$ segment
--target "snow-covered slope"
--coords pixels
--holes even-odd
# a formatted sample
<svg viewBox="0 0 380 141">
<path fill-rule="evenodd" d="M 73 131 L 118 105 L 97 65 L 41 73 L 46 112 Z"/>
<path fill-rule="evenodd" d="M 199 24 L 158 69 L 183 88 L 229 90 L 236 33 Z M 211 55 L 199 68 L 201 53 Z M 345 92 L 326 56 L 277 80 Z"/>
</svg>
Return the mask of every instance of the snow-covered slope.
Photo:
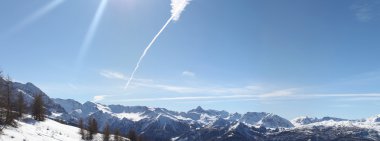
<svg viewBox="0 0 380 141">
<path fill-rule="evenodd" d="M 304 116 L 300 116 L 302 117 L 298 117 L 291 120 L 291 123 L 295 126 L 300 126 L 314 123 L 328 121 L 337 121 L 335 122 L 342 121 L 348 121 L 350 120 L 340 118 L 332 117 L 326 117 L 320 118 Z"/>
<path fill-rule="evenodd" d="M 378 115 L 366 119 L 360 120 L 350 120 L 338 118 L 330 117 L 325 117 L 320 119 L 316 118 L 311 118 L 306 116 L 302 117 L 294 118 L 296 119 L 291 120 L 294 125 L 298 128 L 302 129 L 303 128 L 312 128 L 316 126 L 333 127 L 353 127 L 369 129 L 375 130 L 380 132 L 380 115 Z"/>
<path fill-rule="evenodd" d="M 46 119 L 46 120 L 41 122 L 37 121 L 34 120 L 30 118 L 27 118 L 21 121 L 17 121 L 18 125 L 18 127 L 17 128 L 11 127 L 7 127 L 7 128 L 3 130 L 3 134 L 1 135 L 0 136 L 0 140 L 3 141 L 77 141 L 81 140 L 81 137 L 79 133 L 79 128 L 63 124 L 60 123 L 50 119 Z M 102 136 L 101 134 L 98 134 L 94 136 L 94 140 L 96 141 L 100 141 Z"/>
</svg>

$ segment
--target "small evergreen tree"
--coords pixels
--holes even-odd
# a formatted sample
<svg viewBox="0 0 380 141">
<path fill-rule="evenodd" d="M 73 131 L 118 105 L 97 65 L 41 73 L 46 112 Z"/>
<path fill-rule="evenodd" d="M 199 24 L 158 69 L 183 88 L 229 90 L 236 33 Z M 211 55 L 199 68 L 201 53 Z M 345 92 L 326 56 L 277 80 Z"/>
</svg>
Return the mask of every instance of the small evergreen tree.
<svg viewBox="0 0 380 141">
<path fill-rule="evenodd" d="M 93 135 L 97 133 L 98 131 L 97 121 L 93 118 L 89 118 L 88 121 L 88 138 L 86 139 L 91 140 L 93 139 Z"/>
<path fill-rule="evenodd" d="M 121 141 L 120 132 L 119 128 L 118 130 L 117 128 L 114 133 L 114 141 Z"/>
<path fill-rule="evenodd" d="M 86 139 L 88 140 L 92 140 L 93 139 L 93 135 L 94 133 L 92 131 L 92 118 L 88 118 L 88 122 L 87 129 L 88 132 L 87 133 Z"/>
<path fill-rule="evenodd" d="M 7 125 L 16 126 L 15 117 L 16 119 L 15 115 L 12 111 L 12 103 L 11 99 L 12 95 L 12 86 L 13 82 L 11 80 L 10 76 L 7 76 L 6 81 L 6 86 L 5 103 L 5 108 L 6 112 L 5 117 L 5 124 Z"/>
<path fill-rule="evenodd" d="M 22 117 L 25 112 L 26 107 L 24 97 L 22 93 L 20 92 L 17 96 L 17 106 L 16 104 L 17 108 L 17 116 L 18 118 L 22 118 Z"/>
<path fill-rule="evenodd" d="M 95 118 L 94 119 L 93 117 L 92 122 L 93 128 L 92 126 L 93 133 L 96 133 L 94 134 L 98 133 L 98 126 L 97 122 Z"/>
<path fill-rule="evenodd" d="M 45 120 L 44 111 L 44 103 L 42 97 L 42 95 L 40 94 L 38 95 L 34 98 L 34 99 L 32 107 L 32 115 L 34 119 L 39 121 L 43 121 Z"/>
<path fill-rule="evenodd" d="M 107 122 L 103 130 L 103 141 L 109 141 L 110 139 L 110 128 L 108 123 Z"/>
<path fill-rule="evenodd" d="M 79 124 L 78 125 L 80 129 L 79 134 L 80 134 L 82 139 L 85 139 L 85 134 L 83 120 L 81 117 L 79 120 Z"/>
<path fill-rule="evenodd" d="M 135 130 L 134 129 L 130 129 L 127 135 L 127 138 L 131 140 L 129 141 L 137 141 L 138 140 L 138 136 Z"/>
<path fill-rule="evenodd" d="M 4 86 L 6 86 L 6 83 L 4 81 L 2 72 L 0 69 L 0 83 L 1 81 L 0 86 L 0 130 L 1 132 L 3 128 L 5 128 L 6 112 L 5 108 L 6 106 L 6 102 L 5 104 L 6 99 L 5 95 L 6 95 L 4 90 Z"/>
</svg>

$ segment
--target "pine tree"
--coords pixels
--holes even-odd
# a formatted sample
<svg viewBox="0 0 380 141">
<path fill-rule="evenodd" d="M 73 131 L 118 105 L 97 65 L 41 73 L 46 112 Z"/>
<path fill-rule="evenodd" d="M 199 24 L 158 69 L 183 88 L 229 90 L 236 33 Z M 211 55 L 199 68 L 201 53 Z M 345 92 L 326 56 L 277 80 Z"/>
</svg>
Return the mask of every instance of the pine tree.
<svg viewBox="0 0 380 141">
<path fill-rule="evenodd" d="M 134 129 L 130 129 L 127 135 L 127 138 L 131 140 L 129 141 L 137 141 L 138 140 L 138 136 L 135 130 Z"/>
<path fill-rule="evenodd" d="M 5 108 L 6 112 L 5 117 L 5 124 L 7 125 L 16 126 L 15 118 L 15 114 L 12 111 L 12 103 L 11 99 L 12 93 L 12 82 L 10 76 L 7 76 L 6 81 L 6 86 L 5 103 Z"/>
<path fill-rule="evenodd" d="M 6 95 L 4 90 L 4 86 L 6 86 L 6 83 L 3 83 L 4 82 L 5 82 L 3 78 L 3 74 L 1 70 L 0 71 L 0 80 L 1 80 L 0 82 L 2 82 L 0 85 L 0 130 L 1 132 L 3 128 L 5 128 L 6 113 L 5 106 L 6 108 L 5 104 L 6 105 L 5 101 L 6 101 L 5 95 Z"/>
<path fill-rule="evenodd" d="M 79 133 L 80 133 L 82 139 L 85 139 L 85 134 L 83 120 L 81 117 L 79 120 L 79 125 L 78 125 L 80 129 Z"/>
<path fill-rule="evenodd" d="M 88 134 L 86 138 L 88 139 L 86 140 L 92 140 L 93 139 L 93 135 L 94 133 L 92 131 L 92 125 L 93 127 L 92 122 L 92 118 L 89 118 L 88 121 L 87 132 L 88 130 L 87 134 Z"/>
<path fill-rule="evenodd" d="M 42 95 L 41 94 L 37 95 L 34 99 L 32 109 L 32 115 L 34 119 L 39 121 L 43 121 L 45 120 L 44 111 L 44 103 L 42 97 Z"/>
<path fill-rule="evenodd" d="M 26 107 L 24 97 L 22 93 L 20 92 L 17 97 L 18 97 L 17 100 L 17 106 L 16 104 L 17 108 L 17 114 L 18 112 L 17 116 L 18 118 L 22 118 L 22 117 L 25 112 Z"/>
<path fill-rule="evenodd" d="M 117 128 L 114 133 L 114 141 L 121 141 L 120 132 L 119 128 L 118 130 Z"/>
<path fill-rule="evenodd" d="M 98 126 L 97 122 L 95 118 L 93 118 L 92 121 L 92 130 L 94 134 L 98 133 Z"/>
<path fill-rule="evenodd" d="M 93 135 L 97 133 L 98 131 L 97 121 L 93 118 L 89 118 L 88 121 L 88 139 L 91 140 L 93 139 Z"/>
<path fill-rule="evenodd" d="M 103 130 L 103 141 L 109 141 L 110 139 L 110 130 L 109 125 L 107 122 Z"/>
</svg>

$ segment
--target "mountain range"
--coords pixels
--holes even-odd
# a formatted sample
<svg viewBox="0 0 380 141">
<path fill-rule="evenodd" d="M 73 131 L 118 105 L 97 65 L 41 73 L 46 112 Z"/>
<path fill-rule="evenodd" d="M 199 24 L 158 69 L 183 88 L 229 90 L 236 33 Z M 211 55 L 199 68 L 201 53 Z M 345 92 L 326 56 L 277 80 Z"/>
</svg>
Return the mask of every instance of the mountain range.
<svg viewBox="0 0 380 141">
<path fill-rule="evenodd" d="M 157 108 L 141 106 L 106 105 L 89 101 L 82 104 L 72 99 L 67 99 L 51 98 L 36 86 L 31 83 L 21 84 L 23 83 L 13 82 L 12 89 L 15 98 L 15 93 L 22 93 L 28 105 L 31 105 L 33 98 L 37 95 L 42 95 L 45 102 L 46 114 L 49 118 L 62 120 L 68 124 L 76 126 L 80 118 L 85 120 L 89 118 L 95 118 L 98 122 L 98 127 L 101 131 L 107 122 L 113 130 L 117 128 L 124 134 L 133 129 L 147 140 L 164 141 L 168 140 L 177 141 L 185 141 L 189 140 L 204 141 L 214 140 L 219 141 L 256 140 L 337 140 L 380 140 L 380 115 L 374 116 L 366 119 L 356 120 L 351 120 L 332 117 L 314 118 L 305 116 L 296 118 L 290 121 L 272 113 L 260 112 L 248 112 L 243 114 L 237 113 L 230 113 L 226 111 L 210 110 L 206 110 L 199 106 L 186 112 L 181 112 L 173 111 L 163 108 Z M 0 79 L 1 84 L 6 80 Z"/>
</svg>

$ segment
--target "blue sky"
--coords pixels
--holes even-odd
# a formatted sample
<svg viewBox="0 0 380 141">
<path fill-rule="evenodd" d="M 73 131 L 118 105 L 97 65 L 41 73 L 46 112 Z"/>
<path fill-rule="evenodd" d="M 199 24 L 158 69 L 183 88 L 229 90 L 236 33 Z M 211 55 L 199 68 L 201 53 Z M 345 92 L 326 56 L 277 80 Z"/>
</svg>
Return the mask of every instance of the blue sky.
<svg viewBox="0 0 380 141">
<path fill-rule="evenodd" d="M 260 111 L 271 112 L 290 119 L 301 115 L 318 116 L 334 116 L 346 118 L 362 118 L 379 114 L 380 98 L 380 2 L 375 0 L 321 0 L 317 1 L 301 0 L 264 1 L 254 0 L 229 1 L 225 0 L 193 0 L 182 13 L 178 21 L 172 21 L 158 38 L 142 61 L 128 90 L 124 87 L 142 52 L 171 15 L 170 0 L 88 0 L 84 1 L 60 0 L 13 0 L 0 3 L 0 68 L 16 81 L 33 83 L 51 96 L 57 98 L 72 98 L 81 102 L 94 101 L 107 104 L 140 105 L 166 108 L 181 111 L 186 111 L 199 105 L 207 109 L 226 110 L 232 112 Z M 81 53 L 86 38 L 89 38 L 87 49 Z M 103 11 L 98 7 L 103 2 Z"/>
</svg>

